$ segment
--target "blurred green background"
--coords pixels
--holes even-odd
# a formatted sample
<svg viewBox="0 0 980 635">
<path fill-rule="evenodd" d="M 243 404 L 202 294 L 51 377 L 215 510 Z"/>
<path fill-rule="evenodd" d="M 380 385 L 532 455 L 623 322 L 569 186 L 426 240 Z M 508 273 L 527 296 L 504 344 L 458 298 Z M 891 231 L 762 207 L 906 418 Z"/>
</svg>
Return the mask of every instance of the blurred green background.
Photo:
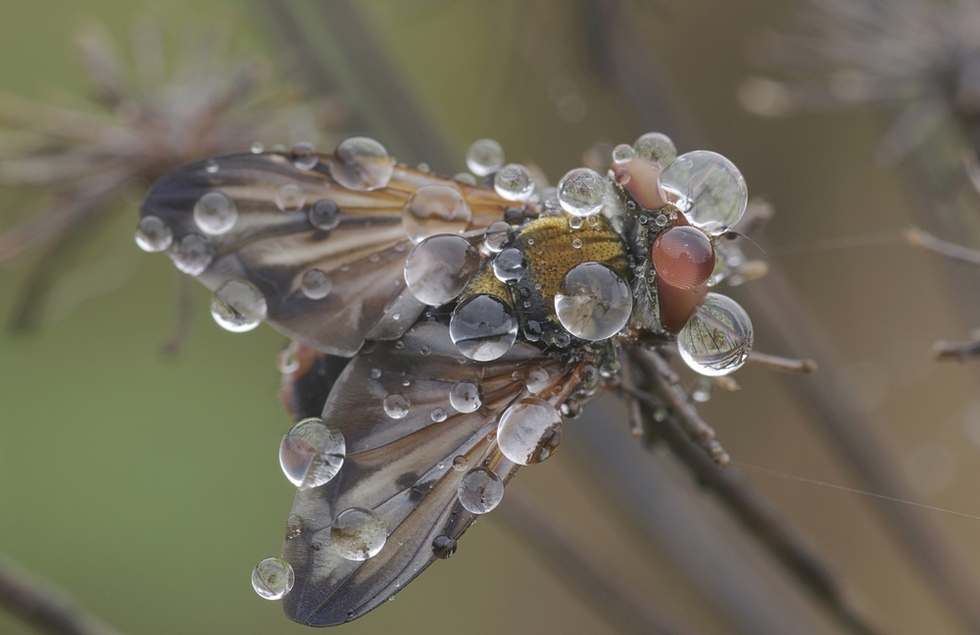
<svg viewBox="0 0 980 635">
<path fill-rule="evenodd" d="M 258 599 L 249 586 L 250 569 L 262 558 L 278 553 L 293 489 L 279 472 L 275 448 L 290 422 L 279 406 L 275 355 L 287 341 L 267 326 L 246 334 L 228 334 L 211 321 L 204 289 L 195 287 L 194 323 L 186 347 L 174 358 L 160 352 L 176 320 L 176 282 L 167 257 L 143 255 L 132 243 L 135 209 L 102 227 L 55 290 L 42 329 L 29 337 L 0 336 L 0 552 L 72 593 L 86 607 L 125 633 L 299 633 L 276 604 Z M 934 339 L 962 339 L 980 316 L 962 311 L 957 296 L 975 294 L 978 273 L 892 241 L 850 249 L 825 249 L 822 239 L 897 233 L 923 212 L 900 173 L 876 166 L 871 159 L 884 122 L 870 111 L 765 121 L 743 112 L 734 96 L 742 79 L 756 72 L 745 59 L 747 39 L 790 18 L 792 3 L 694 0 L 682 3 L 636 3 L 634 16 L 662 70 L 663 97 L 675 117 L 663 131 L 692 138 L 732 159 L 746 177 L 752 195 L 765 195 L 778 214 L 759 239 L 772 266 L 793 281 L 807 310 L 821 323 L 843 361 L 833 379 L 855 396 L 859 414 L 874 416 L 880 437 L 923 502 L 971 514 L 980 513 L 980 407 L 977 366 L 935 363 L 928 353 Z M 641 116 L 624 116 L 623 97 L 595 78 L 570 15 L 574 2 L 430 2 L 369 2 L 358 6 L 404 83 L 458 153 L 457 171 L 468 143 L 483 136 L 499 139 L 511 161 L 536 162 L 554 182 L 596 142 L 630 142 L 646 130 Z M 612 633 L 614 629 L 493 514 L 468 532 L 453 560 L 435 565 L 386 606 L 347 626 L 344 633 Z M 745 469 L 748 475 L 815 544 L 874 623 L 891 633 L 962 632 L 864 497 Z M 617 516 L 617 493 L 587 461 L 590 449 L 575 437 L 579 426 L 602 426 L 608 435 L 627 436 L 620 410 L 610 405 L 566 426 L 566 451 L 518 478 L 571 534 L 590 542 L 589 552 L 700 632 L 740 632 L 692 586 L 668 547 L 646 544 L 634 521 Z M 268 3 L 31 0 L 5 3 L 0 10 L 0 90 L 41 99 L 88 88 L 70 57 L 70 36 L 82 18 L 96 18 L 123 42 L 134 16 L 154 16 L 173 34 L 189 21 L 230 20 L 241 24 L 244 44 L 291 68 L 288 48 L 268 37 Z M 793 400 L 783 379 L 752 366 L 736 375 L 742 391 L 718 395 L 701 409 L 736 461 L 857 488 L 831 445 L 808 425 L 812 406 Z M 980 520 L 929 513 L 959 562 L 979 577 Z M 725 533 L 740 532 L 662 451 L 654 458 Z M 8 315 L 27 269 L 20 265 L 0 277 L 0 314 Z M 0 229 L 12 226 L 28 196 L 0 188 Z M 356 132 L 372 128 L 373 111 L 402 108 L 402 103 L 363 104 L 350 99 Z M 785 354 L 768 325 L 757 322 L 757 350 Z M 773 570 L 753 542 L 735 537 L 747 558 Z M 777 570 L 769 576 L 802 604 L 798 588 Z M 0 633 L 32 632 L 0 613 Z M 832 622 L 816 617 L 806 632 L 837 632 Z M 420 161 L 408 144 L 393 151 L 401 160 Z M 974 286 L 954 285 L 951 270 Z M 292 3 L 301 16 L 310 5 Z"/>
</svg>

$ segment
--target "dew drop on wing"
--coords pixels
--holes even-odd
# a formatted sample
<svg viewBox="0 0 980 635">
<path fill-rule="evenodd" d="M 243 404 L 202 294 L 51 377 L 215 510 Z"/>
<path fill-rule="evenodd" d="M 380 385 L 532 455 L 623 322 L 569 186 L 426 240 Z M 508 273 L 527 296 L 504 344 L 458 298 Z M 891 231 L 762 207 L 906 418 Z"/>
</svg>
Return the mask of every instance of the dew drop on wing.
<svg viewBox="0 0 980 635">
<path fill-rule="evenodd" d="M 319 158 L 315 146 L 309 142 L 299 142 L 293 146 L 290 153 L 290 157 L 295 167 L 300 170 L 311 170 L 319 163 Z"/>
<path fill-rule="evenodd" d="M 330 293 L 332 289 L 332 281 L 328 274 L 321 270 L 316 268 L 306 271 L 302 276 L 300 288 L 304 295 L 313 300 L 318 300 L 327 297 Z"/>
<path fill-rule="evenodd" d="M 333 522 L 330 529 L 330 545 L 341 556 L 346 559 L 356 561 L 362 561 L 377 555 L 383 547 L 387 539 L 387 529 L 382 519 L 371 510 L 357 507 L 352 507 L 341 512 Z"/>
<path fill-rule="evenodd" d="M 318 487 L 330 481 L 340 470 L 343 465 L 346 453 L 346 443 L 342 432 L 334 425 L 319 418 L 308 418 L 298 423 L 284 435 L 280 445 L 279 454 L 281 468 L 289 481 L 302 490 Z"/>
<path fill-rule="evenodd" d="M 313 204 L 310 208 L 308 214 L 309 220 L 312 226 L 321 230 L 331 230 L 338 226 L 340 222 L 340 211 L 338 206 L 334 201 L 327 199 L 322 199 Z"/>
<path fill-rule="evenodd" d="M 238 212 L 234 202 L 224 193 L 217 191 L 210 191 L 201 196 L 196 202 L 193 208 L 193 216 L 196 224 L 201 231 L 210 235 L 218 235 L 228 232 L 235 224 L 238 217 Z"/>
<path fill-rule="evenodd" d="M 475 514 L 484 514 L 493 510 L 501 502 L 504 492 L 504 484 L 496 473 L 487 467 L 477 467 L 465 473 L 461 479 L 458 488 L 458 497 L 462 506 L 469 511 Z"/>
<path fill-rule="evenodd" d="M 205 271 L 215 255 L 208 239 L 200 234 L 188 234 L 181 239 L 177 245 L 170 253 L 171 258 L 178 270 L 189 275 L 196 276 Z"/>
<path fill-rule="evenodd" d="M 226 282 L 212 295 L 211 308 L 212 317 L 223 328 L 232 332 L 244 332 L 254 329 L 267 315 L 267 301 L 259 289 L 246 280 L 233 279 Z"/>
<path fill-rule="evenodd" d="M 457 234 L 466 231 L 472 218 L 471 209 L 459 190 L 449 185 L 433 184 L 419 187 L 405 203 L 402 214 L 402 220 L 406 235 L 416 244 L 427 237 L 439 234 Z"/>
<path fill-rule="evenodd" d="M 449 395 L 450 404 L 456 411 L 464 414 L 474 412 L 482 406 L 482 396 L 479 386 L 475 383 L 463 380 L 456 383 L 452 388 Z"/>
<path fill-rule="evenodd" d="M 302 209 L 306 203 L 304 191 L 294 183 L 289 183 L 280 187 L 275 196 L 275 201 L 278 209 L 285 213 L 290 213 L 298 211 Z"/>
<path fill-rule="evenodd" d="M 148 215 L 140 219 L 137 227 L 135 238 L 137 245 L 144 251 L 152 253 L 166 250 L 171 244 L 173 240 L 173 231 L 163 220 L 156 216 Z"/>
<path fill-rule="evenodd" d="M 404 277 L 409 290 L 422 303 L 433 306 L 440 306 L 456 298 L 480 267 L 481 261 L 479 251 L 466 240 L 460 236 L 449 234 L 439 234 L 425 239 L 413 248 L 405 260 Z"/>
<path fill-rule="evenodd" d="M 510 460 L 520 465 L 531 465 L 545 460 L 552 455 L 560 443 L 562 432 L 562 418 L 557 409 L 548 402 L 540 398 L 530 397 L 521 400 L 507 408 L 500 417 L 497 430 L 497 443 L 502 453 Z"/>
<path fill-rule="evenodd" d="M 336 150 L 336 160 L 329 163 L 329 170 L 332 177 L 342 186 L 352 190 L 369 191 L 386 187 L 394 173 L 394 163 L 385 147 L 376 140 L 366 137 L 351 137 L 340 143 Z"/>
</svg>

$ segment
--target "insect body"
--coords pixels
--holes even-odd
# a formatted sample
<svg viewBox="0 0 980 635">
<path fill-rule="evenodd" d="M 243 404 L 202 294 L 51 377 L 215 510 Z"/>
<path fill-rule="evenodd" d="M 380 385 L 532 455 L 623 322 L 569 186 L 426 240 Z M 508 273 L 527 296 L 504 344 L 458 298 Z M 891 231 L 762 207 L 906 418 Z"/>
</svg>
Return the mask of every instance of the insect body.
<svg viewBox="0 0 980 635">
<path fill-rule="evenodd" d="M 705 374 L 725 374 L 741 365 L 751 345 L 751 325 L 735 302 L 706 291 L 716 269 L 714 242 L 737 221 L 745 206 L 745 183 L 730 162 L 713 153 L 695 152 L 675 158 L 670 139 L 653 133 L 615 151 L 608 177 L 586 169 L 572 170 L 554 190 L 536 194 L 527 168 L 499 163 L 485 140 L 471 150 L 470 168 L 494 189 L 439 177 L 395 164 L 377 141 L 349 138 L 331 155 L 319 155 L 304 145 L 288 153 L 230 155 L 187 165 L 159 181 L 144 203 L 136 241 L 150 251 L 167 251 L 178 268 L 215 290 L 211 312 L 229 330 L 248 330 L 264 319 L 294 340 L 284 365 L 284 399 L 299 423 L 284 437 L 279 456 L 286 476 L 298 486 L 281 558 L 262 561 L 252 579 L 262 596 L 282 599 L 287 616 L 299 622 L 323 627 L 353 620 L 388 599 L 433 561 L 451 555 L 460 536 L 478 515 L 492 511 L 517 468 L 547 460 L 561 442 L 563 414 L 572 414 L 597 391 L 615 388 L 621 347 L 663 344 L 676 337 L 684 360 Z"/>
</svg>

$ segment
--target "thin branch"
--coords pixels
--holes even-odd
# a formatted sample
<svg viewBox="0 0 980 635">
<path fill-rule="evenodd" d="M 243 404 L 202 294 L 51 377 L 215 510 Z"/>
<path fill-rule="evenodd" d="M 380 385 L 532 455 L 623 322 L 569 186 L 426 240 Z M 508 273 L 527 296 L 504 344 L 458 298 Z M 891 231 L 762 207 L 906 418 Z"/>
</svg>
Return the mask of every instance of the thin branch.
<svg viewBox="0 0 980 635">
<path fill-rule="evenodd" d="M 947 257 L 973 264 L 980 265 L 980 251 L 961 246 L 938 238 L 919 228 L 910 228 L 905 233 L 906 240 L 909 245 L 922 248 Z"/>
<path fill-rule="evenodd" d="M 975 339 L 966 341 L 950 342 L 941 340 L 936 342 L 933 346 L 933 354 L 935 358 L 940 361 L 952 361 L 965 362 L 970 361 L 980 356 L 980 340 Z"/>
<path fill-rule="evenodd" d="M 814 372 L 817 368 L 817 363 L 810 359 L 796 359 L 788 358 L 752 351 L 748 356 L 747 361 L 761 366 L 773 371 L 796 374 L 808 374 Z"/>
<path fill-rule="evenodd" d="M 39 631 L 60 635 L 122 635 L 118 631 L 84 609 L 76 601 L 63 591 L 27 572 L 3 556 L 0 556 L 0 605 L 5 609 Z"/>
</svg>

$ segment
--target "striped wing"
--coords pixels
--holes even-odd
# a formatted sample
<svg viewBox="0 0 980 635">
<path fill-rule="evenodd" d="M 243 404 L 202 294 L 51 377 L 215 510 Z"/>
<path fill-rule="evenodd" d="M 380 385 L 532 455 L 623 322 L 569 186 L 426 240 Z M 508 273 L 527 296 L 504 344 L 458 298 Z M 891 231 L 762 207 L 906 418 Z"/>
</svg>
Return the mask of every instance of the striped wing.
<svg viewBox="0 0 980 635">
<path fill-rule="evenodd" d="M 357 618 L 391 597 L 438 557 L 438 551 L 458 539 L 476 517 L 460 504 L 457 491 L 466 470 L 479 466 L 491 468 L 505 484 L 519 467 L 502 456 L 494 440 L 499 413 L 516 400 L 529 395 L 524 380 L 532 369 L 546 369 L 550 380 L 540 394 L 568 394 L 564 387 L 577 382 L 576 370 L 561 370 L 556 359 L 527 344 L 517 343 L 505 357 L 489 363 L 462 362 L 444 324 L 422 321 L 396 342 L 369 342 L 344 370 L 326 402 L 323 418 L 339 427 L 346 438 L 347 457 L 339 473 L 324 486 L 297 492 L 282 555 L 293 567 L 297 578 L 292 591 L 282 600 L 287 615 L 293 620 L 315 626 L 335 625 Z M 338 514 L 353 507 L 371 510 L 382 519 L 389 535 L 380 552 L 363 562 L 344 559 L 331 545 L 331 524 Z M 483 406 L 471 413 L 459 413 L 450 405 L 449 392 L 462 379 L 480 386 Z M 409 399 L 408 415 L 395 419 L 385 413 L 384 398 L 396 394 Z"/>
<path fill-rule="evenodd" d="M 161 179 L 152 189 L 142 207 L 141 216 L 158 216 L 172 229 L 174 246 L 191 233 L 206 237 L 214 257 L 198 278 L 213 291 L 232 279 L 247 279 L 263 293 L 268 305 L 268 320 L 276 329 L 313 348 L 336 355 L 352 356 L 366 339 L 398 338 L 425 308 L 406 290 L 403 275 L 404 260 L 411 246 L 403 228 L 402 211 L 412 193 L 426 184 L 447 184 L 460 190 L 473 211 L 469 229 L 484 227 L 503 216 L 510 203 L 487 189 L 473 187 L 398 165 L 386 187 L 370 191 L 351 190 L 340 185 L 330 176 L 330 165 L 339 161 L 332 155 L 321 155 L 318 163 L 308 170 L 297 167 L 289 155 L 277 153 L 231 155 L 189 164 Z M 205 235 L 195 221 L 193 209 L 202 196 L 213 191 L 224 193 L 237 208 L 237 219 L 232 227 L 219 235 Z M 301 291 L 303 273 L 315 268 L 328 273 L 333 288 L 324 298 L 312 299 Z M 311 223 L 310 212 L 315 203 L 327 200 L 337 204 L 339 223 L 330 230 L 319 229 Z M 291 204 L 280 206 L 284 186 Z"/>
</svg>

